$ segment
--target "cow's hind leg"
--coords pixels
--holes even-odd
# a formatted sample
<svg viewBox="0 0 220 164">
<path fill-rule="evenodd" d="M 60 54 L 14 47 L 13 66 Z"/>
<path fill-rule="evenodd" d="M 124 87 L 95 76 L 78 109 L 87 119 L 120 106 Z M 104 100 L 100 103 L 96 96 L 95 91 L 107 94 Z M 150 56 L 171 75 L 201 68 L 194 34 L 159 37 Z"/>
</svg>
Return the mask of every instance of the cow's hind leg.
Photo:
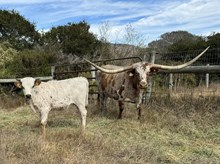
<svg viewBox="0 0 220 164">
<path fill-rule="evenodd" d="M 120 101 L 118 101 L 119 108 L 119 112 L 118 119 L 122 119 L 122 113 L 124 109 L 124 102 Z"/>
</svg>

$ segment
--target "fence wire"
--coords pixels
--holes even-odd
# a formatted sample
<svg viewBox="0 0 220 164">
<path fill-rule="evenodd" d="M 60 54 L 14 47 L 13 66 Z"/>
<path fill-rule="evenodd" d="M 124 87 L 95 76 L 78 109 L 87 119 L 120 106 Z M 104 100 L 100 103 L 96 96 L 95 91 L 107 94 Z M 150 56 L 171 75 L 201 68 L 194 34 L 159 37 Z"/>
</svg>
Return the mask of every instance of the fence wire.
<svg viewBox="0 0 220 164">
<path fill-rule="evenodd" d="M 171 81 L 170 77 L 170 73 L 166 73 L 154 74 L 152 78 L 153 79 L 152 84 L 151 96 L 158 95 L 169 94 L 171 91 L 175 94 L 182 94 L 195 92 L 199 93 L 210 94 L 220 94 L 220 69 L 218 73 L 209 74 L 193 73 L 186 73 L 182 74 L 178 73 L 173 74 Z M 97 86 L 95 81 L 95 77 L 91 74 L 96 70 L 90 66 L 92 65 L 85 62 L 76 63 L 65 65 L 55 65 L 54 79 L 63 79 L 80 76 L 88 77 L 90 84 L 90 93 L 98 93 Z M 203 51 L 203 49 L 193 51 L 188 51 L 175 53 L 171 53 L 157 54 L 156 52 L 155 59 L 155 63 L 158 64 L 171 65 L 175 65 L 182 64 L 192 59 Z M 140 57 L 128 57 L 122 58 L 93 61 L 95 63 L 100 66 L 102 65 L 109 64 L 123 66 L 142 61 L 142 57 L 146 61 L 152 61 L 148 58 L 151 56 L 148 52 L 146 55 L 141 54 Z M 220 65 L 220 49 L 210 49 L 192 65 L 196 66 L 215 65 Z M 29 75 L 26 71 L 25 73 L 18 76 L 35 76 L 33 75 Z M 40 71 L 42 68 L 36 68 Z M 48 70 L 52 69 L 48 67 Z"/>
<path fill-rule="evenodd" d="M 153 83 L 151 93 L 152 96 L 157 95 L 169 94 L 171 90 L 175 94 L 182 94 L 195 92 L 202 93 L 202 92 L 207 93 L 218 92 L 220 84 L 220 71 L 219 73 L 213 74 L 208 75 L 209 77 L 208 86 L 207 88 L 207 74 L 190 73 L 180 74 L 173 74 L 172 79 L 172 85 L 170 79 L 170 74 L 166 73 L 153 75 L 152 80 L 153 78 Z M 91 65 L 85 62 L 80 62 L 82 63 L 77 63 L 69 65 L 64 65 L 56 66 L 55 77 L 57 79 L 63 79 L 71 77 L 84 76 L 88 78 L 90 83 L 90 93 L 98 93 L 97 86 L 96 87 L 95 77 L 93 77 L 91 72 L 95 70 Z M 158 64 L 171 65 L 175 65 L 182 64 L 192 59 L 202 52 L 203 50 L 202 48 L 201 50 L 180 52 L 176 53 L 156 54 L 155 59 L 155 63 Z M 197 66 L 204 66 L 208 64 L 211 65 L 220 65 L 220 49 L 210 49 L 192 65 Z M 127 57 L 125 58 L 112 59 L 93 61 L 93 62 L 100 66 L 102 65 L 111 64 L 122 66 L 131 64 L 137 62 L 142 61 L 142 58 L 136 57 Z M 144 59 L 147 60 L 150 55 L 147 53 Z"/>
<path fill-rule="evenodd" d="M 156 54 L 156 63 L 161 64 L 168 64 L 175 65 L 173 64 L 183 63 L 188 61 L 192 59 L 202 52 L 204 50 L 202 49 L 198 50 L 188 51 L 184 51 L 176 53 L 172 53 Z M 203 65 L 208 65 L 206 64 L 215 65 L 220 65 L 220 49 L 208 49 L 203 56 L 198 59 L 193 65 L 198 65 L 196 66 Z"/>
<path fill-rule="evenodd" d="M 220 93 L 220 71 L 219 69 L 219 73 L 212 74 L 208 74 L 204 73 L 205 74 L 197 73 L 186 73 L 182 74 L 178 73 L 172 75 L 172 80 L 170 74 L 158 74 L 154 75 L 153 80 L 152 95 L 165 94 L 170 94 L 171 91 L 174 94 L 182 95 L 187 94 L 192 94 L 201 96 L 208 95 L 219 95 Z M 155 63 L 160 64 L 172 65 L 176 65 L 184 63 L 192 59 L 202 52 L 204 50 L 198 50 L 194 51 L 191 51 L 175 53 L 157 54 L 156 53 L 155 59 Z M 193 62 L 193 66 L 219 65 L 220 65 L 220 49 L 209 49 L 205 54 L 194 63 Z"/>
</svg>

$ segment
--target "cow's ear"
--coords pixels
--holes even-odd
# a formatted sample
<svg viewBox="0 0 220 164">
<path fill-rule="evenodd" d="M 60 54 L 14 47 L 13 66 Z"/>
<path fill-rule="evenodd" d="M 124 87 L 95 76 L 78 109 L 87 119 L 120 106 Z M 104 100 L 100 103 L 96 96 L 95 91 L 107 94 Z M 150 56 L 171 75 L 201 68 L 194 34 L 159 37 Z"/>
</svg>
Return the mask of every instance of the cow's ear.
<svg viewBox="0 0 220 164">
<path fill-rule="evenodd" d="M 150 73 L 157 73 L 159 70 L 159 68 L 155 67 L 151 67 L 150 69 Z"/>
<path fill-rule="evenodd" d="M 35 86 L 37 86 L 41 84 L 41 80 L 40 79 L 36 79 L 34 85 Z"/>
<path fill-rule="evenodd" d="M 14 85 L 18 88 L 22 88 L 22 82 L 20 80 L 16 80 L 18 81 L 14 82 Z"/>
<path fill-rule="evenodd" d="M 135 73 L 135 69 L 131 69 L 133 70 L 128 71 L 128 75 L 131 77 L 133 77 Z"/>
</svg>

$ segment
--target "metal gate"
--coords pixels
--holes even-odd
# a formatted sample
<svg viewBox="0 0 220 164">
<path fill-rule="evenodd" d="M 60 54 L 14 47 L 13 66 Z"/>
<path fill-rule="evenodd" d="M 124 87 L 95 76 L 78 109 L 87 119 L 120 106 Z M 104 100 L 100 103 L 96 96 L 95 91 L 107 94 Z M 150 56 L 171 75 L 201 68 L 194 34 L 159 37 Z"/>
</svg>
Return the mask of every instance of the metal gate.
<svg viewBox="0 0 220 164">
<path fill-rule="evenodd" d="M 59 79 L 57 80 L 64 79 L 74 77 L 82 76 L 87 78 L 89 81 L 89 94 L 98 94 L 97 85 L 95 81 L 95 78 L 94 73 L 96 70 L 96 69 L 86 62 L 78 62 L 78 63 L 62 65 L 56 65 L 54 68 L 54 79 Z M 102 65 L 110 64 L 117 65 L 121 65 L 119 66 L 131 64 L 133 63 L 142 61 L 142 58 L 138 57 L 123 57 L 125 58 L 106 59 L 102 60 L 92 61 L 92 62 L 97 64 L 101 66 Z"/>
</svg>

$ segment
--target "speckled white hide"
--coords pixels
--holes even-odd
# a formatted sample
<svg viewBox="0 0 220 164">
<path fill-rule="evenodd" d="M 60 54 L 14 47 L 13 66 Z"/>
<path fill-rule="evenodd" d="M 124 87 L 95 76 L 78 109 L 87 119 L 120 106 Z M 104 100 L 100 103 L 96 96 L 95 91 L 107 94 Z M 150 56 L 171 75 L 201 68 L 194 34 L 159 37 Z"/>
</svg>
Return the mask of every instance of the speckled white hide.
<svg viewBox="0 0 220 164">
<path fill-rule="evenodd" d="M 35 79 L 31 77 L 27 77 L 20 80 L 21 87 L 23 88 L 24 95 L 27 96 L 27 95 L 31 96 L 31 100 L 30 102 L 31 107 L 37 110 L 39 110 L 41 117 L 41 123 L 44 127 L 45 126 L 47 121 L 49 111 L 54 108 L 67 107 L 72 104 L 75 104 L 78 108 L 81 114 L 82 120 L 82 126 L 85 127 L 86 123 L 86 116 L 87 112 L 86 107 L 88 104 L 88 100 L 89 84 L 87 79 L 83 77 L 80 77 L 63 80 L 54 80 L 46 82 L 42 82 L 38 85 L 36 87 L 36 79 Z"/>
<path fill-rule="evenodd" d="M 40 111 L 42 109 L 44 110 L 54 108 L 58 108 L 68 106 L 71 104 L 75 104 L 77 107 L 81 106 L 86 107 L 88 104 L 88 84 L 89 86 L 87 79 L 82 77 L 78 77 L 80 78 L 75 78 L 57 81 L 53 81 L 43 82 L 38 86 L 34 87 L 31 92 L 32 101 L 33 105 L 37 107 Z"/>
</svg>

